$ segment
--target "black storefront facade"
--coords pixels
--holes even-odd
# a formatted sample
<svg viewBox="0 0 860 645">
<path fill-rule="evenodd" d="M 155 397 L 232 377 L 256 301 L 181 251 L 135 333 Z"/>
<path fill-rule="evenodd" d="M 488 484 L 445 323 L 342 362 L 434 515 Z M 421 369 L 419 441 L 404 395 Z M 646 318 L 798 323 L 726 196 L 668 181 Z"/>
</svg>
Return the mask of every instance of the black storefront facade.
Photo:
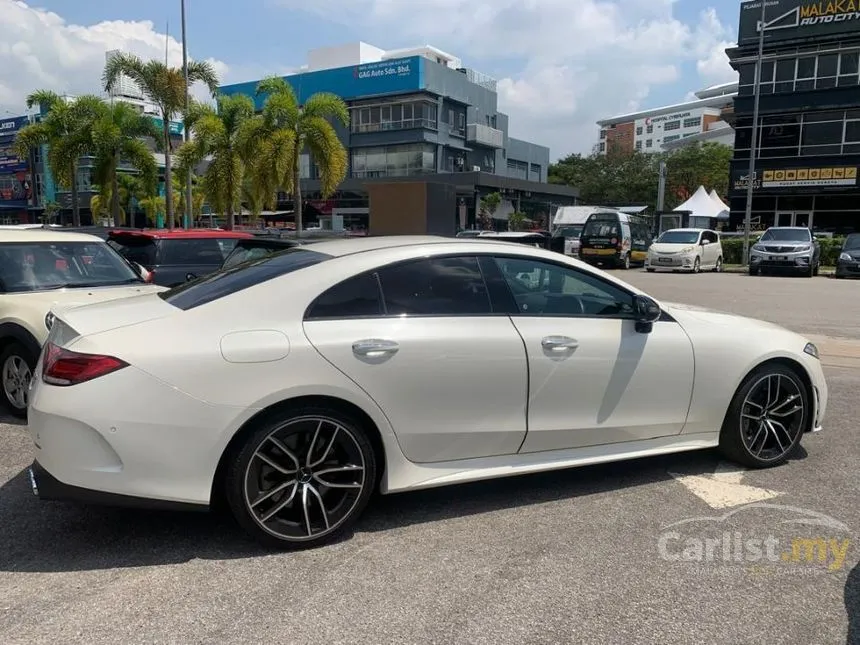
<svg viewBox="0 0 860 645">
<path fill-rule="evenodd" d="M 767 0 L 760 91 L 759 126 L 754 176 L 752 212 L 753 228 L 761 230 L 770 226 L 808 226 L 817 232 L 843 233 L 860 231 L 860 12 L 860 0 Z M 734 102 L 735 150 L 731 165 L 730 190 L 730 228 L 742 230 L 745 215 L 753 121 L 755 70 L 759 37 L 761 0 L 752 0 L 741 4 L 738 46 L 727 51 L 733 67 L 739 72 L 739 92 Z"/>
</svg>

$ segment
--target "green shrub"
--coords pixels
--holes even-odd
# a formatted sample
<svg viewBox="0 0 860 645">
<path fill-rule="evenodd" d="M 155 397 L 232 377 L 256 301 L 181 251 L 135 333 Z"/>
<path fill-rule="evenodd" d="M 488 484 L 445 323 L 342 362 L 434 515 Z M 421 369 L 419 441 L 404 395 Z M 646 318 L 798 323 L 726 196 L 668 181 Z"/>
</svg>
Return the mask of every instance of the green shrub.
<svg viewBox="0 0 860 645">
<path fill-rule="evenodd" d="M 819 240 L 821 248 L 821 258 L 820 262 L 822 266 L 834 266 L 837 260 L 844 242 L 844 238 L 824 238 Z M 741 264 L 743 260 L 743 239 L 739 238 L 721 239 L 725 264 Z M 751 238 L 751 245 L 755 244 L 758 240 L 759 236 L 755 236 Z"/>
</svg>

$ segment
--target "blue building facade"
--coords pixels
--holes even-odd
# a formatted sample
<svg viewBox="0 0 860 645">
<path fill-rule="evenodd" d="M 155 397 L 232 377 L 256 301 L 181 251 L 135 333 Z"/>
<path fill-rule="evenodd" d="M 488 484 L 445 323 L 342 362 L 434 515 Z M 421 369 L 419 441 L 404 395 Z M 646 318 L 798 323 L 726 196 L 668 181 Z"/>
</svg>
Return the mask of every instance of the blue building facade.
<svg viewBox="0 0 860 645">
<path fill-rule="evenodd" d="M 457 184 L 462 195 L 461 204 L 474 214 L 482 195 L 500 191 L 516 210 L 527 210 L 522 203 L 536 202 L 545 211 L 551 210 L 553 204 L 575 203 L 575 190 L 547 184 L 550 151 L 548 147 L 509 137 L 509 117 L 498 110 L 498 97 L 494 80 L 465 68 L 456 68 L 421 55 L 414 55 L 375 62 L 298 73 L 284 77 L 294 90 L 300 103 L 315 93 L 328 92 L 338 95 L 348 104 L 351 120 L 347 127 L 336 125 L 340 138 L 349 152 L 349 173 L 338 198 L 353 197 L 356 203 L 347 205 L 360 206 L 362 187 L 367 181 L 434 176 L 434 181 L 443 178 Z M 225 95 L 243 94 L 253 97 L 258 110 L 262 109 L 266 96 L 256 94 L 258 81 L 222 86 L 219 90 Z M 318 172 L 312 160 L 304 153 L 301 160 L 304 191 L 312 193 L 318 185 Z"/>
<path fill-rule="evenodd" d="M 28 214 L 34 205 L 33 196 L 35 188 L 34 181 L 36 174 L 33 170 L 33 166 L 38 156 L 38 152 L 29 158 L 21 158 L 13 151 L 14 143 L 18 132 L 29 123 L 29 116 L 20 116 L 0 120 L 0 221 L 7 223 L 16 223 L 20 221 L 28 221 Z"/>
</svg>

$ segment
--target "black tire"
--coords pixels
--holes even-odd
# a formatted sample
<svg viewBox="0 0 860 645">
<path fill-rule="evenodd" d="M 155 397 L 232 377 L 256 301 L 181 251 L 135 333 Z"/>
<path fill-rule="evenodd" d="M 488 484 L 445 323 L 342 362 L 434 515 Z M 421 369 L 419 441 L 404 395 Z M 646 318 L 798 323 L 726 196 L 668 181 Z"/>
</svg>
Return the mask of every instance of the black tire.
<svg viewBox="0 0 860 645">
<path fill-rule="evenodd" d="M 718 257 L 714 267 L 713 272 L 717 273 L 721 273 L 722 272 L 722 268 L 723 262 L 722 257 Z"/>
<path fill-rule="evenodd" d="M 820 262 L 816 262 L 814 269 L 813 275 L 816 276 L 818 276 L 820 272 Z"/>
<path fill-rule="evenodd" d="M 696 274 L 700 273 L 701 269 L 701 261 L 699 257 L 697 256 L 694 261 L 693 270 L 692 268 L 692 273 Z"/>
<path fill-rule="evenodd" d="M 646 271 L 650 273 L 653 273 L 657 270 L 653 268 L 646 268 Z"/>
<path fill-rule="evenodd" d="M 804 432 L 808 429 L 810 409 L 809 395 L 803 381 L 794 369 L 777 363 L 770 363 L 756 368 L 746 377 L 734 396 L 728 408 L 720 434 L 719 448 L 727 458 L 749 468 L 765 468 L 779 465 L 787 461 L 800 443 Z M 787 432 L 771 430 L 763 421 L 751 419 L 750 412 L 758 413 L 756 404 L 747 402 L 748 397 L 755 398 L 754 390 L 766 387 L 768 378 L 783 385 L 772 387 L 778 391 L 769 417 L 766 409 L 762 408 L 762 416 L 772 420 L 777 419 Z M 802 410 L 793 415 L 790 427 L 782 413 L 790 409 L 791 402 L 790 393 L 802 404 Z M 773 444 L 772 452 L 766 450 L 764 441 Z M 755 447 L 760 445 L 762 449 L 756 454 Z M 786 392 L 783 401 L 781 392 Z M 770 399 L 769 389 L 766 394 Z"/>
<path fill-rule="evenodd" d="M 752 276 L 758 276 L 759 274 L 759 269 L 750 267 L 748 271 L 749 275 Z"/>
<path fill-rule="evenodd" d="M 318 406 L 302 406 L 263 420 L 247 434 L 244 441 L 229 458 L 224 482 L 226 499 L 232 514 L 242 528 L 264 546 L 288 550 L 313 548 L 335 540 L 351 527 L 366 507 L 377 483 L 377 468 L 374 450 L 361 423 L 342 411 Z M 331 482 L 335 477 L 331 459 L 317 465 L 310 460 L 312 455 L 318 456 L 320 446 L 325 448 L 322 460 L 330 454 L 347 462 L 336 472 L 354 481 Z M 278 465 L 296 463 L 295 472 L 289 473 L 271 466 L 273 461 Z M 261 451 L 268 447 L 268 460 L 259 457 Z M 280 449 L 285 447 L 297 460 L 293 459 Z M 320 478 L 324 473 L 328 479 L 329 486 Z M 326 511 L 328 502 L 334 507 L 331 512 Z M 269 482 L 272 488 L 259 488 Z M 337 522 L 329 527 L 333 515 Z M 255 495 L 254 505 L 250 499 L 251 493 Z M 265 516 L 274 512 L 270 520 Z"/>
<path fill-rule="evenodd" d="M 29 382 L 37 362 L 37 357 L 24 345 L 16 341 L 11 341 L 0 354 L 0 383 L 2 383 L 2 394 L 3 404 L 8 413 L 18 418 L 25 419 L 27 415 L 27 402 Z M 19 366 L 19 375 L 16 380 L 19 385 L 24 387 L 24 407 L 20 407 L 17 402 L 10 398 L 10 389 L 7 385 L 7 364 L 9 364 L 9 370 L 13 369 L 12 364 L 20 366 L 26 366 L 27 374 L 21 374 Z M 16 378 L 11 373 L 9 377 Z"/>
<path fill-rule="evenodd" d="M 631 265 L 630 255 L 629 254 L 625 254 L 621 261 L 621 269 L 625 270 L 629 270 Z"/>
</svg>

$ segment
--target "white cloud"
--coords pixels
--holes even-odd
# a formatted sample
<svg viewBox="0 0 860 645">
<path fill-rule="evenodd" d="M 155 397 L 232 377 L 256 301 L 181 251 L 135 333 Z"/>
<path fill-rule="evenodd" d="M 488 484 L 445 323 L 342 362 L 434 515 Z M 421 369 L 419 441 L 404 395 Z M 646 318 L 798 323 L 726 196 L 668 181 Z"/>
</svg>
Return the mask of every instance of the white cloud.
<svg viewBox="0 0 860 645">
<path fill-rule="evenodd" d="M 35 89 L 48 89 L 72 95 L 87 93 L 101 94 L 101 77 L 105 62 L 105 51 L 119 49 L 136 54 L 145 59 L 164 59 L 166 50 L 168 63 L 177 67 L 182 63 L 181 42 L 158 31 L 151 21 L 105 21 L 89 26 L 69 24 L 58 14 L 29 6 L 24 2 L 12 0 L 0 0 L 0 31 L 4 36 L 0 43 L 0 112 L 23 114 L 26 108 L 25 97 Z M 232 70 L 222 60 L 209 59 L 222 79 L 232 77 Z M 199 97 L 207 95 L 203 88 L 194 87 L 194 94 Z"/>
<path fill-rule="evenodd" d="M 732 30 L 720 22 L 713 8 L 702 12 L 697 24 L 685 24 L 673 17 L 674 0 L 388 0 L 330 0 L 311 4 L 303 0 L 272 0 L 293 10 L 315 13 L 327 20 L 337 20 L 365 34 L 365 38 L 384 47 L 429 43 L 463 57 L 464 63 L 486 72 L 501 68 L 509 71 L 499 79 L 500 109 L 511 114 L 511 134 L 551 146 L 554 158 L 572 151 L 589 151 L 597 138 L 596 120 L 640 108 L 655 87 L 673 85 L 681 79 L 681 65 L 697 70 L 701 87 L 736 79 L 723 51 L 733 40 Z M 679 87 L 674 94 L 679 102 L 687 92 L 700 87 Z M 391 44 L 392 33 L 398 34 L 400 42 Z"/>
</svg>

